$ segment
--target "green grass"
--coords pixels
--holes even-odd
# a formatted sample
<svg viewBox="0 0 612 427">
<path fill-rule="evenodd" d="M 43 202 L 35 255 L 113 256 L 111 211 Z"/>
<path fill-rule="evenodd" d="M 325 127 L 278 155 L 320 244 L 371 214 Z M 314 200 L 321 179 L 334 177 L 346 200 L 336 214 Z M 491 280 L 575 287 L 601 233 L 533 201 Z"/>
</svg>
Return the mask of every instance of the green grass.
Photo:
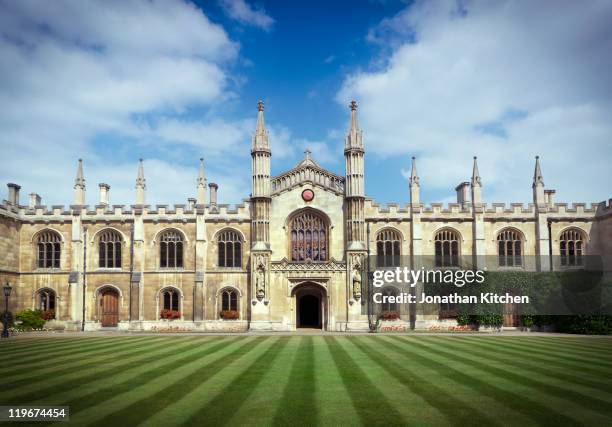
<svg viewBox="0 0 612 427">
<path fill-rule="evenodd" d="M 522 425 L 612 425 L 612 339 L 579 337 L 419 336 L 372 335 L 336 336 L 139 336 L 27 338 L 3 340 L 0 344 L 0 405 L 70 405 L 71 424 L 100 426 L 245 425 Z"/>
</svg>

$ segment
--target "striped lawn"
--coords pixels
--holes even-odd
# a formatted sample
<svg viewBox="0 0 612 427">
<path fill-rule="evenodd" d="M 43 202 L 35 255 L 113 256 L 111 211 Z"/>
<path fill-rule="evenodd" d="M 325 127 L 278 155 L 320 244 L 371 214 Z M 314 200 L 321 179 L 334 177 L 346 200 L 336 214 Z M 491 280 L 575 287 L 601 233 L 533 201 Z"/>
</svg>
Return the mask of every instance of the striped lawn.
<svg viewBox="0 0 612 427">
<path fill-rule="evenodd" d="M 612 338 L 536 336 L 501 337 L 497 336 L 369 335 L 339 336 L 302 335 L 296 336 L 163 336 L 69 337 L 11 339 L 0 342 L 0 405 L 70 405 L 72 424 L 97 426 L 250 425 L 506 425 L 612 425 Z"/>
</svg>

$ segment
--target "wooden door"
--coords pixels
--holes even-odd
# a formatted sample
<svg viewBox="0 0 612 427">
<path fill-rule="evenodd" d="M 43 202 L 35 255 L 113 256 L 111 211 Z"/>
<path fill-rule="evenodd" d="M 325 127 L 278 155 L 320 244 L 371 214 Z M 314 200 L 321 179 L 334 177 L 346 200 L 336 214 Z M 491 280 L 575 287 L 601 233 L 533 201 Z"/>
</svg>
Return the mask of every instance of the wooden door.
<svg viewBox="0 0 612 427">
<path fill-rule="evenodd" d="M 113 327 L 118 325 L 118 293 L 114 290 L 108 289 L 103 291 L 101 296 L 100 303 L 101 319 L 101 323 L 103 327 Z"/>
<path fill-rule="evenodd" d="M 504 307 L 504 321 L 503 326 L 510 327 L 515 327 L 519 326 L 518 306 L 513 303 L 506 303 Z"/>
</svg>

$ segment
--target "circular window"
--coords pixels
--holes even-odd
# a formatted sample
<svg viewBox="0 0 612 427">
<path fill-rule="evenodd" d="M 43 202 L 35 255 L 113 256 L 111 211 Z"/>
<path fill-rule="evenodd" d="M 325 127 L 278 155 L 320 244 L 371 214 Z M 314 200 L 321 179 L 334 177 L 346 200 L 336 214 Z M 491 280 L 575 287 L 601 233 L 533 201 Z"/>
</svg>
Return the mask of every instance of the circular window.
<svg viewBox="0 0 612 427">
<path fill-rule="evenodd" d="M 314 198 L 314 193 L 311 189 L 307 189 L 302 192 L 302 199 L 307 202 L 309 202 L 313 200 Z"/>
</svg>

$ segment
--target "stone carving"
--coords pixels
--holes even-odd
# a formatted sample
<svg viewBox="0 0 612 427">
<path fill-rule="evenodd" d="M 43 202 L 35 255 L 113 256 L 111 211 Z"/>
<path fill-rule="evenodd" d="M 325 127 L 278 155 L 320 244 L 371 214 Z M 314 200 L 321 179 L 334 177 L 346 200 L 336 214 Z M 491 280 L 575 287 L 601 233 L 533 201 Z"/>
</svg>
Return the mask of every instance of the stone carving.
<svg viewBox="0 0 612 427">
<path fill-rule="evenodd" d="M 263 262 L 260 262 L 257 268 L 256 277 L 256 295 L 257 299 L 261 301 L 265 296 L 265 268 Z"/>
<path fill-rule="evenodd" d="M 361 294 L 362 276 L 360 258 L 358 255 L 353 258 L 353 269 L 351 278 L 353 287 L 353 295 L 356 301 L 361 298 Z"/>
<path fill-rule="evenodd" d="M 346 264 L 342 261 L 337 261 L 332 258 L 330 261 L 322 262 L 292 262 L 285 258 L 281 261 L 273 261 L 271 264 L 272 271 L 294 272 L 298 271 L 309 272 L 343 272 L 346 268 Z"/>
</svg>

